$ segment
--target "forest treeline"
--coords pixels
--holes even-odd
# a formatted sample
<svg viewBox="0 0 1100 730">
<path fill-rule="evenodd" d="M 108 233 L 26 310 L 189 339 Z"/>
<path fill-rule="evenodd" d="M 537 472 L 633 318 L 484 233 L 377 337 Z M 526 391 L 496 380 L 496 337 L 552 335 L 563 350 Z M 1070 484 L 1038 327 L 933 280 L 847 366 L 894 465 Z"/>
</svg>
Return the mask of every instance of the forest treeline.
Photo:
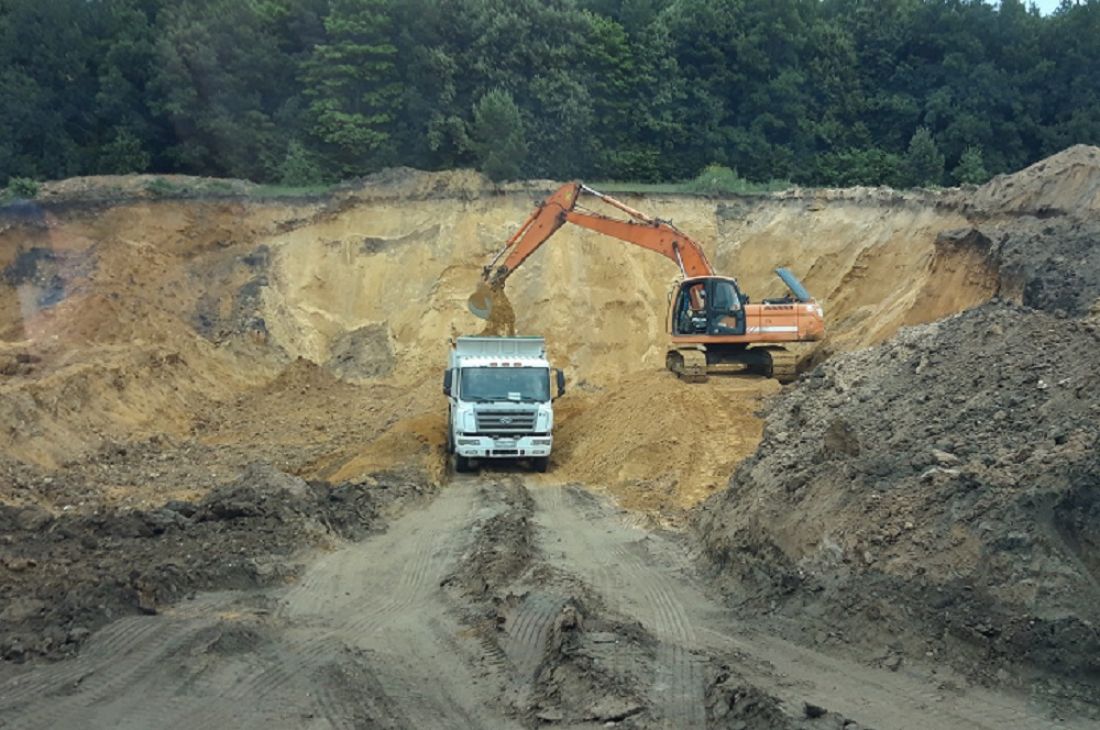
<svg viewBox="0 0 1100 730">
<path fill-rule="evenodd" d="M 347 178 L 397 164 L 432 170 L 474 166 L 497 179 L 529 177 L 659 181 L 691 179 L 709 165 L 726 166 L 749 180 L 782 179 L 804 184 L 888 184 L 899 186 L 980 182 L 993 174 L 1016 169 L 1075 143 L 1100 143 L 1100 0 L 1070 1 L 1047 17 L 1018 0 L 990 4 L 976 0 L 0 0 L 0 187 L 15 178 L 46 179 L 97 173 L 176 172 L 302 185 Z"/>
</svg>

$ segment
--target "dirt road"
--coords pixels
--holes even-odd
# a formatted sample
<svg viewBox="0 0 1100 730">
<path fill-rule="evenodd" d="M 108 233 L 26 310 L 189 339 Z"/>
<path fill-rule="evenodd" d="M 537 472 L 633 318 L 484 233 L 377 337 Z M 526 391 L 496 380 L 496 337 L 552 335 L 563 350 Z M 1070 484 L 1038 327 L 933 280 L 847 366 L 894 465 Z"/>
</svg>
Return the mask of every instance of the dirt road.
<svg viewBox="0 0 1100 730">
<path fill-rule="evenodd" d="M 482 476 L 455 481 L 430 502 L 395 521 L 385 533 L 314 557 L 298 582 L 285 588 L 199 595 L 159 615 L 123 618 L 95 634 L 75 659 L 30 667 L 0 667 L 0 728 L 434 728 L 591 727 L 611 725 L 654 728 L 756 727 L 997 728 L 1086 727 L 1055 719 L 1015 698 L 947 684 L 908 666 L 900 672 L 877 670 L 809 651 L 736 623 L 696 577 L 690 556 L 674 535 L 655 534 L 584 490 Z"/>
</svg>

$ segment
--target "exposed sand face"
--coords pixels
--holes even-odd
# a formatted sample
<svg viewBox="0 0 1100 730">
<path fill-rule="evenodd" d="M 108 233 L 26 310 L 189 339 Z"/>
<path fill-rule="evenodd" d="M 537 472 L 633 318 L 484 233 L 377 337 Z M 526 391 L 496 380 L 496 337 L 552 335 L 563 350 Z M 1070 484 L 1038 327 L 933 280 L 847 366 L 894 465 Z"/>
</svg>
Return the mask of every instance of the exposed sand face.
<svg viewBox="0 0 1100 730">
<path fill-rule="evenodd" d="M 244 437 L 222 406 L 266 384 L 294 359 L 303 358 L 354 383 L 385 384 L 331 413 L 310 414 L 321 387 L 289 395 L 284 420 L 324 417 L 368 424 L 297 467 L 304 475 L 344 477 L 410 460 L 440 472 L 444 404 L 436 383 L 452 337 L 486 328 L 465 306 L 486 262 L 554 185 L 531 184 L 498 191 L 473 174 L 405 173 L 326 200 L 294 203 L 184 200 L 134 201 L 96 208 L 47 209 L 33 221 L 13 221 L 0 230 L 8 279 L 0 294 L 4 356 L 27 371 L 0 384 L 0 413 L 13 425 L 7 456 L 48 466 L 94 451 L 104 443 L 164 433 L 177 438 L 211 438 L 195 424 L 217 420 L 219 444 Z M 663 374 L 666 308 L 677 268 L 658 255 L 567 225 L 510 277 L 502 301 L 512 303 L 515 333 L 546 336 L 552 360 L 568 374 L 569 394 L 560 403 L 561 449 L 555 459 L 555 478 L 594 482 L 642 505 L 688 506 L 711 492 L 760 438 L 755 406 L 776 387 L 760 379 L 689 388 Z M 819 355 L 882 341 L 903 325 L 929 321 L 989 299 L 999 288 L 996 268 L 983 248 L 936 241 L 943 231 L 967 227 L 967 219 L 941 195 L 872 190 L 798 192 L 724 200 L 679 196 L 622 196 L 629 205 L 673 222 L 701 243 L 720 272 L 734 274 L 754 300 L 780 292 L 775 266 L 790 266 L 825 307 L 829 333 Z M 669 413 L 706 414 L 696 445 L 686 449 L 679 429 L 659 427 Z M 48 288 L 60 281 L 59 302 L 38 306 Z M 22 352 L 40 358 L 32 367 L 15 363 Z M 507 321 L 507 304 L 493 312 Z M 48 252 L 35 262 L 31 249 Z"/>
</svg>

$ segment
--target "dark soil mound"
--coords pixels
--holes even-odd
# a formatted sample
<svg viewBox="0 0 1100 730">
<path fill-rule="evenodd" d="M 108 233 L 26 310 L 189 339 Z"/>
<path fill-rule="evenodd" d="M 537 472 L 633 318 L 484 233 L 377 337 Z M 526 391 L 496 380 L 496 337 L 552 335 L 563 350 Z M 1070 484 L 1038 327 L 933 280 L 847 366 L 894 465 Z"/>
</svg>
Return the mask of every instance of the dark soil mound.
<svg viewBox="0 0 1100 730">
<path fill-rule="evenodd" d="M 264 463 L 251 464 L 238 479 L 215 488 L 197 503 L 175 500 L 153 510 L 101 510 L 91 513 L 53 515 L 41 508 L 0 505 L 0 658 L 17 661 L 39 655 L 56 656 L 72 653 L 93 630 L 117 617 L 138 612 L 154 613 L 167 604 L 201 590 L 254 587 L 285 578 L 294 571 L 293 556 L 298 550 L 330 534 L 354 538 L 383 526 L 385 507 L 427 491 L 423 481 L 410 477 L 382 474 L 368 482 L 333 485 L 308 483 Z"/>
<path fill-rule="evenodd" d="M 1085 316 L 1100 300 L 1100 226 L 1093 220 L 1080 220 L 1066 217 L 1049 220 L 1020 219 L 998 226 L 982 227 L 998 243 L 1000 267 L 1004 290 L 1018 289 L 1018 300 L 1031 307 L 1053 313 Z"/>
<path fill-rule="evenodd" d="M 895 668 L 903 655 L 949 656 L 980 676 L 1025 679 L 1011 668 L 1026 666 L 1074 686 L 1100 684 L 1100 401 L 1100 332 L 1093 321 L 1064 319 L 997 301 L 930 325 L 906 330 L 884 346 L 835 357 L 772 401 L 762 445 L 732 476 L 728 490 L 706 502 L 697 522 L 709 556 L 728 587 L 748 605 L 801 618 L 820 616 L 819 637 L 869 647 Z"/>
</svg>

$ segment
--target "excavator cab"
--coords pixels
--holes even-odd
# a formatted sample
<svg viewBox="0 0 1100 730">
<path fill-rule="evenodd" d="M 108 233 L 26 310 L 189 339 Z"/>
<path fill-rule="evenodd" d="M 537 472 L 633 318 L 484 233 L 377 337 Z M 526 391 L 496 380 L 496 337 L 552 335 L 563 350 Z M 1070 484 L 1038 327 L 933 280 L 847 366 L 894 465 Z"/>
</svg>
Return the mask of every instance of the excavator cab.
<svg viewBox="0 0 1100 730">
<path fill-rule="evenodd" d="M 740 335 L 745 333 L 744 297 L 737 286 L 736 281 L 730 278 L 713 276 L 691 278 L 681 282 L 674 300 L 675 306 L 673 321 L 676 335 Z"/>
</svg>

